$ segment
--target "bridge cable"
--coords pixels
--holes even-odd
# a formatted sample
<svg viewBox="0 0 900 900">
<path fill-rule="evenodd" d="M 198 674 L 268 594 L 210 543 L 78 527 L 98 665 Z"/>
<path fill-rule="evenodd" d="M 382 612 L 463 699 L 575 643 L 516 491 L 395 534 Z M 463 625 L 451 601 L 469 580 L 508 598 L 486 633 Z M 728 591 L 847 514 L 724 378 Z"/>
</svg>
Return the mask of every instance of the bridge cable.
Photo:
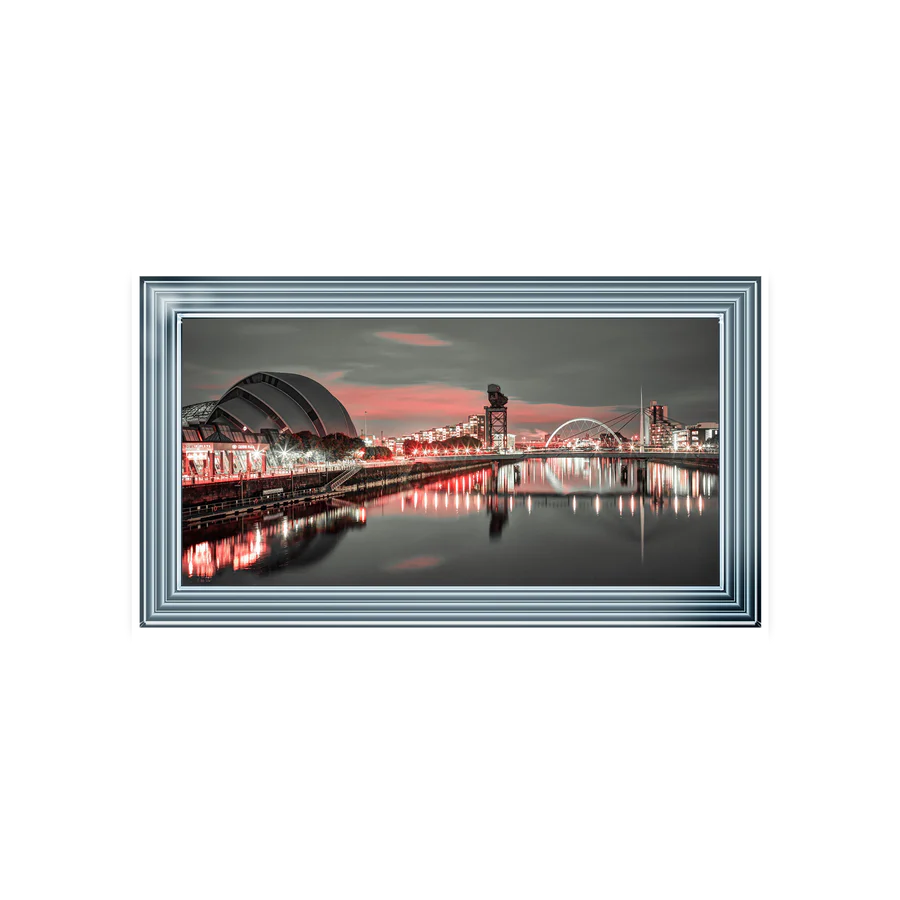
<svg viewBox="0 0 900 900">
<path fill-rule="evenodd" d="M 635 418 L 640 411 L 640 407 L 630 410 L 602 422 L 600 424 L 614 433 L 627 426 L 629 422 Z M 592 424 L 587 428 L 568 436 L 565 440 L 570 441 L 578 438 L 580 435 L 588 433 L 598 427 L 596 423 L 592 422 Z"/>
</svg>

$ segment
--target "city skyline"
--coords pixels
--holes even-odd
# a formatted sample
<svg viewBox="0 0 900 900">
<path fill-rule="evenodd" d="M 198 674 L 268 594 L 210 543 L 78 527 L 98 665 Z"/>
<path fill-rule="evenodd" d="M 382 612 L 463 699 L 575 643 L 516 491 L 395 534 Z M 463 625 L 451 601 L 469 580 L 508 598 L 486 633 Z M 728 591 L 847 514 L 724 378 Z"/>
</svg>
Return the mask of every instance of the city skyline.
<svg viewBox="0 0 900 900">
<path fill-rule="evenodd" d="M 611 418 L 638 407 L 642 388 L 645 406 L 654 400 L 669 406 L 672 417 L 687 424 L 718 419 L 719 324 L 712 318 L 472 318 L 246 319 L 184 319 L 182 327 L 182 405 L 216 399 L 237 381 L 255 371 L 297 372 L 321 382 L 339 398 L 360 430 L 395 436 L 463 421 L 486 406 L 486 384 L 497 381 L 509 397 L 509 431 L 526 440 L 539 439 L 567 420 L 575 417 Z"/>
</svg>

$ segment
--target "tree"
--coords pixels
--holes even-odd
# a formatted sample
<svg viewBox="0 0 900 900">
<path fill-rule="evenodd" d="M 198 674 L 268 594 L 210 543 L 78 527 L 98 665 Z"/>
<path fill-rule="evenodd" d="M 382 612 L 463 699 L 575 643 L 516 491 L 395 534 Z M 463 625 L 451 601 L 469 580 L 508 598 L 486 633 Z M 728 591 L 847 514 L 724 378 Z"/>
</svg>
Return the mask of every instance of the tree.
<svg viewBox="0 0 900 900">
<path fill-rule="evenodd" d="M 466 435 L 456 438 L 449 439 L 443 443 L 445 448 L 454 452 L 458 449 L 462 453 L 467 449 L 471 451 L 480 448 L 480 443 L 476 437 Z"/>
<path fill-rule="evenodd" d="M 294 439 L 297 443 L 301 453 L 306 456 L 318 453 L 321 449 L 321 440 L 318 435 L 306 430 L 293 434 Z"/>
<path fill-rule="evenodd" d="M 360 451 L 365 449 L 365 443 L 360 438 L 352 438 L 340 432 L 327 435 L 321 439 L 320 448 L 327 458 L 336 461 L 344 460 L 358 455 Z"/>
</svg>

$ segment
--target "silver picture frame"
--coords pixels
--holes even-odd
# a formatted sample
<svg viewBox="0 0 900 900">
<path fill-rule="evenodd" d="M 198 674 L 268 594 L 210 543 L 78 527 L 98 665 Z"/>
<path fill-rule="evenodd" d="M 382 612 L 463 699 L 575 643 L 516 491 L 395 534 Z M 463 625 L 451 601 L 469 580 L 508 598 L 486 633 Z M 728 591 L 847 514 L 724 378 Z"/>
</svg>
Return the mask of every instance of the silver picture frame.
<svg viewBox="0 0 900 900">
<path fill-rule="evenodd" d="M 584 278 L 290 278 L 143 277 L 139 279 L 140 425 L 140 625 L 149 627 L 202 626 L 754 626 L 760 625 L 761 479 L 760 277 Z M 716 317 L 720 323 L 720 583 L 717 587 L 653 589 L 592 587 L 324 588 L 224 588 L 181 584 L 180 378 L 181 324 L 188 317 L 283 317 L 287 316 L 344 317 L 554 317 L 577 316 L 654 317 Z"/>
</svg>

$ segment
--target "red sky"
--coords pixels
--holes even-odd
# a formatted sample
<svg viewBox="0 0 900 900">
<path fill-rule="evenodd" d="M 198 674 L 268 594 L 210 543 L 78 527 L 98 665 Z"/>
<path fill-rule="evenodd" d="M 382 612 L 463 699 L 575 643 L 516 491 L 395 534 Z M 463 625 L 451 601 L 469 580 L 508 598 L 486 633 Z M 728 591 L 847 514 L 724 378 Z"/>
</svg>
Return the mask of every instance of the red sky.
<svg viewBox="0 0 900 900">
<path fill-rule="evenodd" d="M 379 432 L 383 423 L 409 420 L 411 411 L 423 409 L 419 430 L 464 421 L 473 413 L 481 414 L 487 401 L 485 392 L 440 384 L 424 384 L 393 386 L 358 385 L 342 380 L 343 372 L 313 376 L 331 390 L 352 413 L 358 427 L 363 428 L 363 417 L 367 420 L 370 431 Z M 510 399 L 508 428 L 510 432 L 523 437 L 536 437 L 547 430 L 547 423 L 561 424 L 570 419 L 581 417 L 597 418 L 602 421 L 619 415 L 621 410 L 614 407 L 581 406 L 551 403 L 531 403 Z"/>
<path fill-rule="evenodd" d="M 345 406 L 358 429 L 395 436 L 463 421 L 484 409 L 488 383 L 498 383 L 509 398 L 509 431 L 524 440 L 548 433 L 571 418 L 598 418 L 625 434 L 637 432 L 636 421 L 626 425 L 611 420 L 638 406 L 641 397 L 668 405 L 673 419 L 687 422 L 716 421 L 718 406 L 719 323 L 711 317 L 698 319 L 562 317 L 358 317 L 186 319 L 182 326 L 182 404 L 215 399 L 240 379 L 258 371 L 297 372 L 324 383 Z"/>
</svg>

